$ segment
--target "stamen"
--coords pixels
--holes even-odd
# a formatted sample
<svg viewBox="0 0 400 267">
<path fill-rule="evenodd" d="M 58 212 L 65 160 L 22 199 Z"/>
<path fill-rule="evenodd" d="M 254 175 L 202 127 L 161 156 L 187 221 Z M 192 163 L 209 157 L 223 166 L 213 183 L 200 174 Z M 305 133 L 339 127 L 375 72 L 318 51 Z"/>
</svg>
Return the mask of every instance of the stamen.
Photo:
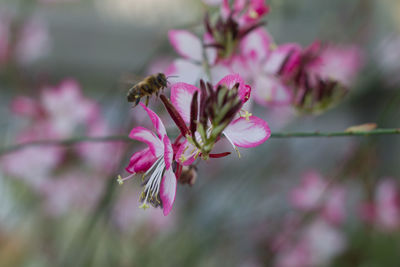
<svg viewBox="0 0 400 267">
<path fill-rule="evenodd" d="M 224 134 L 227 139 L 231 144 L 237 153 L 239 158 L 241 158 L 241 156 L 240 152 L 237 147 L 229 137 L 224 133 Z"/>
<path fill-rule="evenodd" d="M 133 177 L 136 173 L 133 173 L 128 176 L 123 178 L 122 179 L 121 175 L 118 175 L 117 181 L 119 185 L 121 185 L 125 182 L 124 181 L 129 179 Z"/>
<path fill-rule="evenodd" d="M 158 198 L 158 193 L 159 195 L 161 181 L 164 173 L 165 165 L 164 161 L 164 157 L 160 157 L 153 165 L 145 174 L 145 176 L 150 173 L 151 170 L 155 168 L 155 169 L 148 180 L 147 181 L 143 191 L 140 197 L 140 199 L 144 203 L 139 207 L 145 209 L 149 207 L 148 202 L 154 206 L 155 207 L 161 206 L 161 202 Z"/>
</svg>

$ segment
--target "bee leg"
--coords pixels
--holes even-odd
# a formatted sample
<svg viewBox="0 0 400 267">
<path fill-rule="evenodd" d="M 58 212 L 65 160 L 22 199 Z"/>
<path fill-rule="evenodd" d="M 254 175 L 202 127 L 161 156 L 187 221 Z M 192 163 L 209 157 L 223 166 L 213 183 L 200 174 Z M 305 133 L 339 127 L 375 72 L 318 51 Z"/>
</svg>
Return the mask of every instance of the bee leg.
<svg viewBox="0 0 400 267">
<path fill-rule="evenodd" d="M 149 96 L 147 96 L 146 99 L 145 104 L 147 108 L 149 101 Z"/>
</svg>

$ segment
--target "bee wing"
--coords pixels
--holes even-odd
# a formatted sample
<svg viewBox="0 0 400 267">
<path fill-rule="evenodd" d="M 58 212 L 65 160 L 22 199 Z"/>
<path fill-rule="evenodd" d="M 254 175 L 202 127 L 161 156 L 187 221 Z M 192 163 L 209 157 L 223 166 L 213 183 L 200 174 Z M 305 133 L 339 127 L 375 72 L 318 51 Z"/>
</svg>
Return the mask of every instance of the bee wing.
<svg viewBox="0 0 400 267">
<path fill-rule="evenodd" d="M 130 89 L 135 85 L 143 80 L 143 76 L 127 73 L 123 73 L 118 80 L 118 89 L 120 90 L 124 90 L 126 91 Z"/>
</svg>

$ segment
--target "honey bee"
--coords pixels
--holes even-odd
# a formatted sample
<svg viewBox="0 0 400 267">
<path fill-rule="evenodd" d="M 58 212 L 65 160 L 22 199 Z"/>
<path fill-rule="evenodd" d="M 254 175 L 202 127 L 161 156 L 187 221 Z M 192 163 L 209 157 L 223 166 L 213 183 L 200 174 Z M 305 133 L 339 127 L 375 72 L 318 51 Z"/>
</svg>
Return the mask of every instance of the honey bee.
<svg viewBox="0 0 400 267">
<path fill-rule="evenodd" d="M 134 102 L 134 107 L 139 104 L 141 98 L 146 96 L 146 100 L 145 104 L 148 105 L 150 97 L 154 94 L 158 96 L 161 90 L 162 90 L 168 86 L 168 81 L 166 75 L 162 73 L 159 73 L 148 76 L 141 81 L 130 88 L 127 94 L 127 98 L 128 102 Z"/>
</svg>

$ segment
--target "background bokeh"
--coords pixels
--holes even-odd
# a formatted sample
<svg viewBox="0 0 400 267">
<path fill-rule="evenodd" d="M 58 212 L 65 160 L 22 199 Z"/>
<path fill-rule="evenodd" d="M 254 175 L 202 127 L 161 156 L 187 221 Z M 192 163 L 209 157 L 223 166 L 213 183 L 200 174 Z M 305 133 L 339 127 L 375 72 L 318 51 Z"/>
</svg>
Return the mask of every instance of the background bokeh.
<svg viewBox="0 0 400 267">
<path fill-rule="evenodd" d="M 82 145 L 70 147 L 38 147 L 0 156 L 0 266 L 299 266 L 400 266 L 400 244 L 399 165 L 400 139 L 394 136 L 271 139 L 257 148 L 244 150 L 240 159 L 233 154 L 226 158 L 201 163 L 198 167 L 198 178 L 194 186 L 178 186 L 176 202 L 170 215 L 164 217 L 159 209 L 139 210 L 140 178 L 129 181 L 121 187 L 116 183 L 117 174 L 122 173 L 132 153 L 142 146 L 138 143 L 115 143 Z M 64 104 L 65 110 L 54 117 L 54 122 L 65 123 L 63 136 L 127 134 L 133 126 L 149 124 L 126 100 L 126 92 L 133 83 L 148 73 L 151 68 L 177 57 L 167 38 L 168 29 L 188 29 L 200 34 L 205 6 L 200 0 L 0 0 L 0 146 L 4 147 L 20 140 L 36 127 L 46 127 L 31 117 L 33 110 L 22 112 L 14 101 L 23 95 L 45 104 L 45 91 L 64 86 L 80 92 L 70 98 L 60 95 L 49 96 L 49 107 L 58 110 Z M 400 106 L 400 1 L 336 0 L 271 0 L 267 27 L 277 43 L 296 42 L 306 46 L 316 39 L 341 44 L 357 44 L 364 53 L 364 66 L 345 99 L 333 108 L 320 115 L 294 115 L 286 109 L 272 109 L 256 106 L 253 113 L 267 120 L 273 131 L 342 131 L 350 126 L 372 122 L 383 128 L 399 128 Z M 338 200 L 338 210 L 343 213 L 339 223 L 328 224 L 320 218 L 321 209 L 305 208 L 295 196 L 296 188 L 304 198 L 327 194 L 334 186 L 345 190 L 344 200 Z M 2 53 L 2 46 L 7 35 L 15 47 L 5 57 Z M 32 21 L 25 40 L 18 35 L 27 21 Z M 298 240 L 312 243 L 311 250 L 304 254 Z M 302 262 L 308 252 L 317 257 L 310 263 Z M 95 124 L 88 110 L 96 110 Z M 38 130 L 40 139 L 46 138 L 46 131 Z M 10 34 L 5 30 L 11 21 Z M 321 181 L 328 184 L 318 188 Z"/>
</svg>

